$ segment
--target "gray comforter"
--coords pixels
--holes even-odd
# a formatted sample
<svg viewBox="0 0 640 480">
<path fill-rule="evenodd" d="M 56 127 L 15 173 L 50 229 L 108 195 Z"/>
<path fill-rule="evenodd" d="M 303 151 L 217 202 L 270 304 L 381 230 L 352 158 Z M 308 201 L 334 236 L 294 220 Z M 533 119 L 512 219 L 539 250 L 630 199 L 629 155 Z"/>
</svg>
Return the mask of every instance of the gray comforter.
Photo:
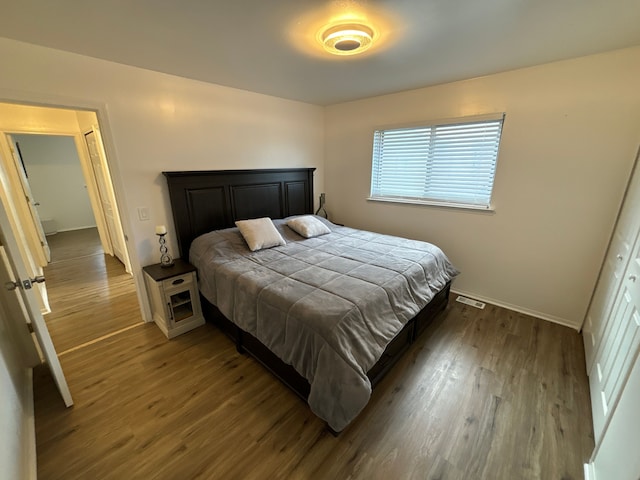
<svg viewBox="0 0 640 480">
<path fill-rule="evenodd" d="M 234 323 L 257 338 L 285 362 L 291 365 L 310 382 L 311 388 L 308 402 L 312 411 L 336 431 L 340 431 L 352 421 L 368 402 L 372 390 L 366 373 L 379 359 L 387 345 L 409 320 L 417 314 L 446 283 L 458 273 L 441 250 L 432 244 L 338 226 L 318 217 L 330 227 L 332 233 L 309 239 L 304 239 L 284 224 L 285 220 L 274 220 L 276 227 L 287 242 L 285 246 L 251 252 L 236 228 L 214 231 L 196 238 L 190 249 L 190 262 L 198 268 L 200 290 L 203 295 Z"/>
</svg>

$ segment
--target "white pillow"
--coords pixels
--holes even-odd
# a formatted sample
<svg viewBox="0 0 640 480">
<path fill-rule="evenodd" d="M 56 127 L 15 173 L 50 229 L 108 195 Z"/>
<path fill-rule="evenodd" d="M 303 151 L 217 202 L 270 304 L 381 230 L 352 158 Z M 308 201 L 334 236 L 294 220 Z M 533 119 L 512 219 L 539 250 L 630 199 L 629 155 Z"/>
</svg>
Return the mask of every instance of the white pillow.
<svg viewBox="0 0 640 480">
<path fill-rule="evenodd" d="M 277 246 L 285 245 L 286 243 L 280 234 L 276 229 L 270 218 L 264 216 L 264 218 L 236 221 L 235 224 L 239 230 L 251 251 L 255 251 L 272 247 Z"/>
<path fill-rule="evenodd" d="M 286 222 L 287 225 L 300 235 L 306 238 L 310 238 L 321 235 L 331 233 L 331 230 L 322 222 L 316 218 L 310 215 L 308 216 L 302 216 L 291 219 Z"/>
</svg>

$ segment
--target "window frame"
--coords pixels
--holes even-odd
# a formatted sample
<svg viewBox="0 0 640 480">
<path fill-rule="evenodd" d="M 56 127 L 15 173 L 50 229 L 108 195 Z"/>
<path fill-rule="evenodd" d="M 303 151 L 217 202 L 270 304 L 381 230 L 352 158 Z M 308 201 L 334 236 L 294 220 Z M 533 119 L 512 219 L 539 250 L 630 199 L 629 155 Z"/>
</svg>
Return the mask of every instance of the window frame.
<svg viewBox="0 0 640 480">
<path fill-rule="evenodd" d="M 373 201 L 443 207 L 449 207 L 459 209 L 469 209 L 482 212 L 495 212 L 495 205 L 493 204 L 498 162 L 502 141 L 502 137 L 506 112 L 443 119 L 374 128 L 372 145 L 371 160 L 370 192 L 366 200 Z M 376 164 L 376 136 L 379 132 L 408 129 L 429 128 L 452 125 L 460 125 L 487 122 L 490 121 L 501 121 L 492 176 L 492 182 L 489 194 L 489 202 L 478 204 L 460 201 L 439 199 L 435 198 L 386 195 L 374 195 L 374 175 L 377 169 Z"/>
</svg>

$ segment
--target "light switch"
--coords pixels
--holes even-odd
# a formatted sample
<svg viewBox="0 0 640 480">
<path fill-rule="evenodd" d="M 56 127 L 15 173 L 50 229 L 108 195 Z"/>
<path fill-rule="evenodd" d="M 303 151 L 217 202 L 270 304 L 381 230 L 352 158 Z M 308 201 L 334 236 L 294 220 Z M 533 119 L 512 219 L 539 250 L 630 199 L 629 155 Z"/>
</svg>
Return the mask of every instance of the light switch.
<svg viewBox="0 0 640 480">
<path fill-rule="evenodd" d="M 148 207 L 138 207 L 137 212 L 138 210 L 138 216 L 140 221 L 147 221 L 150 219 L 149 215 L 149 211 Z"/>
</svg>

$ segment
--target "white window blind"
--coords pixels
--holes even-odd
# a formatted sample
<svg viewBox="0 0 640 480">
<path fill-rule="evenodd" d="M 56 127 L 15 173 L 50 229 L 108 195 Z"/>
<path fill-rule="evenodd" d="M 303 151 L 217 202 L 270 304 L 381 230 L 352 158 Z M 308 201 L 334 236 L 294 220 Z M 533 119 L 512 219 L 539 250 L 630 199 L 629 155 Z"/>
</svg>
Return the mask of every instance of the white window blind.
<svg viewBox="0 0 640 480">
<path fill-rule="evenodd" d="M 504 115 L 500 114 L 475 120 L 407 128 L 379 130 L 374 131 L 372 178 L 370 199 L 435 204 L 484 209 L 490 209 L 493 186 Z"/>
</svg>

